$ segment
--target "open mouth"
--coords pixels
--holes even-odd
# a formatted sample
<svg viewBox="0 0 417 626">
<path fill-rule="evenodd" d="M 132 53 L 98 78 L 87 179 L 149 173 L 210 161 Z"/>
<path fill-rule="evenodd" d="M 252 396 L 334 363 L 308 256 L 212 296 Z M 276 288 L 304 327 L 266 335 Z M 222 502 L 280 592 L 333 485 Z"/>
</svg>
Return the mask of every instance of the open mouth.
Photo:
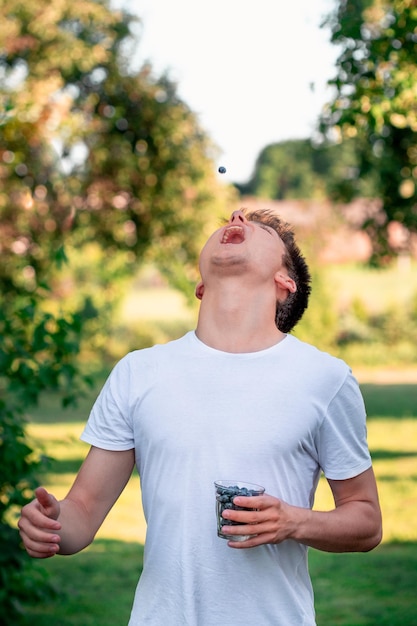
<svg viewBox="0 0 417 626">
<path fill-rule="evenodd" d="M 230 243 L 234 244 L 238 244 L 242 243 L 245 239 L 244 229 L 240 226 L 228 226 L 224 231 L 221 239 L 221 243 L 224 244 Z"/>
</svg>

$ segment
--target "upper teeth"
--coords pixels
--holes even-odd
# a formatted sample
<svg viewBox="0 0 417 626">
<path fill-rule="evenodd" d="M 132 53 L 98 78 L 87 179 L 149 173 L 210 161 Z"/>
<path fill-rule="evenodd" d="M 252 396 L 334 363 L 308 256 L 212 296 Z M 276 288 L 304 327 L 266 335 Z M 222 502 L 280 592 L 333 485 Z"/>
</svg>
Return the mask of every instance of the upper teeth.
<svg viewBox="0 0 417 626">
<path fill-rule="evenodd" d="M 241 234 L 242 230 L 243 229 L 239 226 L 230 226 L 224 231 L 223 235 L 222 240 L 223 243 L 227 243 L 231 236 L 232 236 L 237 233 Z"/>
</svg>

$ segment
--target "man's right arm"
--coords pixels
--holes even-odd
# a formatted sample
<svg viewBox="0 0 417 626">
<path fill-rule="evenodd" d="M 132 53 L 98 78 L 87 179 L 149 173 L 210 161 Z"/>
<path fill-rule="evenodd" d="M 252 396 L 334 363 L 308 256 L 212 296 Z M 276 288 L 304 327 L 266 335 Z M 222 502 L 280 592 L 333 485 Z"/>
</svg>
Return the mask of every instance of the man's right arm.
<svg viewBox="0 0 417 626">
<path fill-rule="evenodd" d="M 78 552 L 90 544 L 105 518 L 123 490 L 131 475 L 135 461 L 134 450 L 120 451 L 108 451 L 92 446 L 66 498 L 59 502 L 43 488 L 38 488 L 35 493 L 37 498 L 23 508 L 18 524 L 23 542 L 29 555 L 36 558 L 45 558 L 58 554 L 72 554 Z"/>
</svg>

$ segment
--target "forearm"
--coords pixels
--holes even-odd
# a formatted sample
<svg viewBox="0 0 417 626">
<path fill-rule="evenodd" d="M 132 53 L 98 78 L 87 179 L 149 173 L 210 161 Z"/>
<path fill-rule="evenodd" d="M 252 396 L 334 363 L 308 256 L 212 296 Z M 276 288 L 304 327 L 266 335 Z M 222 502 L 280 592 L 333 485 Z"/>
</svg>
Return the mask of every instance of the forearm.
<svg viewBox="0 0 417 626">
<path fill-rule="evenodd" d="M 291 538 L 299 542 L 319 550 L 330 552 L 365 552 L 370 550 L 380 543 L 382 537 L 380 513 L 379 508 L 368 502 L 349 502 L 331 511 L 326 512 L 304 509 L 294 509 L 295 517 L 294 531 Z"/>
<path fill-rule="evenodd" d="M 102 521 L 93 519 L 86 509 L 79 503 L 71 499 L 67 496 L 60 504 L 61 510 L 57 521 L 61 524 L 61 529 L 56 533 L 60 536 L 59 549 L 58 554 L 65 555 L 70 555 L 78 552 L 82 550 L 92 542 L 98 529 Z"/>
<path fill-rule="evenodd" d="M 326 512 L 312 510 L 291 505 L 273 496 L 267 494 L 253 497 L 235 497 L 233 501 L 236 506 L 248 508 L 239 510 L 227 509 L 222 514 L 225 519 L 245 524 L 244 533 L 252 536 L 245 542 L 228 542 L 232 547 L 242 549 L 269 543 L 276 544 L 288 539 L 296 541 L 317 549 L 330 552 L 369 551 L 381 542 L 382 534 L 381 514 L 373 471 L 369 469 L 356 477 L 342 481 L 329 480 L 335 503 L 335 509 Z M 223 530 L 228 534 L 242 534 L 242 528 L 236 525 L 230 526 L 225 525 Z"/>
<path fill-rule="evenodd" d="M 108 513 L 124 488 L 132 472 L 134 461 L 134 451 L 106 451 L 92 447 L 78 474 L 73 486 L 66 497 L 60 504 L 60 512 L 58 520 L 61 525 L 59 554 L 72 554 L 78 552 L 91 543 Z"/>
</svg>

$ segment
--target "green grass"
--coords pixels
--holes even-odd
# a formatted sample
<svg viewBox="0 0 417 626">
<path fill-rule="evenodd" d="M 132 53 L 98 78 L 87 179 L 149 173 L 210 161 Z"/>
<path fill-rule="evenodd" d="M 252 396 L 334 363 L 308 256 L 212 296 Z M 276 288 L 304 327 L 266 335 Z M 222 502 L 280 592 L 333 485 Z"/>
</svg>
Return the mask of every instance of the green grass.
<svg viewBox="0 0 417 626">
<path fill-rule="evenodd" d="M 372 552 L 365 554 L 328 554 L 310 550 L 310 570 L 314 586 L 318 626 L 417 626 L 416 599 L 417 573 L 417 543 L 384 544 Z M 32 607 L 28 615 L 31 625 L 44 626 L 122 626 L 127 624 L 134 593 L 142 562 L 143 553 L 141 544 L 97 539 L 92 546 L 79 555 L 55 558 L 38 565 L 47 568 L 57 593 L 55 598 L 42 605 Z"/>
<path fill-rule="evenodd" d="M 28 613 L 28 624 L 39 626 L 121 626 L 127 625 L 136 585 L 142 568 L 143 548 L 139 543 L 111 540 L 97 539 L 91 546 L 78 555 L 54 558 L 44 562 L 36 562 L 37 567 L 46 568 L 55 593 L 53 598 L 44 603 L 31 607 Z"/>
<path fill-rule="evenodd" d="M 416 600 L 417 578 L 417 542 L 405 543 L 383 544 L 373 551 L 365 554 L 327 554 L 310 550 L 310 570 L 315 591 L 315 601 L 318 626 L 417 626 Z"/>
<path fill-rule="evenodd" d="M 328 282 L 339 308 L 343 309 L 355 300 L 360 299 L 371 313 L 377 313 L 395 304 L 408 305 L 417 294 L 417 263 L 414 259 L 409 265 L 394 264 L 388 268 L 382 269 L 369 268 L 359 263 L 333 264 L 322 267 L 320 271 Z M 140 269 L 122 303 L 119 312 L 122 321 L 155 320 L 166 321 L 169 310 L 169 318 L 184 319 L 193 324 L 196 317 L 196 309 L 190 310 L 183 295 L 167 285 L 154 268 L 147 266 Z"/>
<path fill-rule="evenodd" d="M 417 499 L 417 384 L 383 384 L 367 383 L 362 386 L 368 413 L 368 436 L 378 483 L 384 520 L 384 541 L 376 550 L 366 554 L 330 554 L 310 550 L 310 568 L 315 591 L 318 626 L 417 626 L 416 596 L 417 582 L 417 527 L 415 520 Z M 146 527 L 140 504 L 140 483 L 135 474 L 122 496 L 107 518 L 94 543 L 81 554 L 70 557 L 58 557 L 37 563 L 37 567 L 47 570 L 57 592 L 56 598 L 28 609 L 28 622 L 37 626 L 90 626 L 122 626 L 127 623 L 135 587 L 141 570 Z M 55 458 L 43 483 L 59 497 L 64 496 L 87 450 L 87 446 L 78 440 L 96 391 L 92 391 L 90 396 L 82 400 L 79 408 L 62 411 L 57 397 L 47 395 L 31 417 L 30 433 L 33 438 L 42 443 L 46 452 Z M 316 508 L 326 508 L 333 505 L 326 481 L 321 481 L 317 495 Z"/>
<path fill-rule="evenodd" d="M 393 305 L 408 305 L 417 294 L 417 269 L 416 262 L 412 261 L 409 265 L 394 264 L 386 269 L 367 268 L 360 264 L 348 264 L 327 266 L 326 271 L 335 293 L 340 307 L 344 308 L 356 299 L 360 299 L 371 313 L 377 313 Z"/>
<path fill-rule="evenodd" d="M 361 387 L 366 403 L 368 419 L 379 418 L 391 418 L 400 419 L 414 416 L 417 417 L 417 384 L 408 383 L 396 384 L 386 384 L 362 383 Z"/>
</svg>

